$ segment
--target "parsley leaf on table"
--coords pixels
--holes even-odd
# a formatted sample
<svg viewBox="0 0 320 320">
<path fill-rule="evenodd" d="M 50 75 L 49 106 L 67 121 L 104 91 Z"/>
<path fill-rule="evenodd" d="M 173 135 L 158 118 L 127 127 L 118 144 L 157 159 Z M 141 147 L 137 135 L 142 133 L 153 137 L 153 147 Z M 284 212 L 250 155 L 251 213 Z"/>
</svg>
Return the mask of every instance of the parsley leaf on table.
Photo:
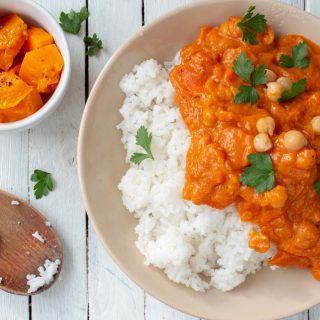
<svg viewBox="0 0 320 320">
<path fill-rule="evenodd" d="M 318 195 L 320 196 L 320 180 L 318 180 L 314 185 L 314 187 Z"/>
<path fill-rule="evenodd" d="M 136 143 L 137 145 L 142 147 L 146 152 L 147 153 L 135 153 L 131 156 L 130 161 L 138 165 L 144 160 L 146 159 L 150 159 L 154 160 L 153 153 L 152 155 L 151 148 L 152 134 L 147 132 L 149 131 L 143 126 L 142 126 L 138 129 L 136 137 Z"/>
<path fill-rule="evenodd" d="M 248 156 L 248 160 L 251 166 L 244 169 L 243 173 L 241 175 L 240 180 L 243 184 L 254 188 L 259 193 L 264 191 L 273 189 L 275 184 L 275 173 L 273 165 L 272 160 L 269 154 L 265 153 L 259 153 L 255 154 L 251 154 Z"/>
<path fill-rule="evenodd" d="M 254 87 L 261 84 L 265 84 L 267 80 L 266 73 L 266 66 L 263 64 L 259 66 L 255 69 L 253 63 L 247 57 L 245 52 L 243 52 L 239 55 L 238 59 L 233 61 L 233 71 L 242 79 L 247 82 L 251 84 L 251 86 L 243 85 L 239 85 L 238 92 L 235 97 L 235 103 L 238 104 L 250 102 L 252 105 L 257 103 L 258 99 L 259 99 L 259 95 L 257 91 Z"/>
<path fill-rule="evenodd" d="M 280 66 L 288 68 L 297 67 L 301 69 L 305 69 L 309 66 L 310 60 L 308 56 L 308 48 L 306 43 L 304 42 L 300 42 L 300 43 L 292 48 L 292 57 L 288 56 L 289 55 L 282 54 L 280 57 Z"/>
<path fill-rule="evenodd" d="M 88 37 L 84 37 L 84 42 L 88 47 L 87 53 L 85 53 L 89 56 L 93 56 L 96 55 L 99 51 L 99 50 L 103 48 L 102 43 L 102 41 L 98 38 L 96 33 L 94 33 L 92 37 L 86 36 Z"/>
<path fill-rule="evenodd" d="M 50 173 L 37 169 L 36 169 L 32 175 L 31 177 L 31 181 L 36 182 L 35 186 L 34 187 L 34 194 L 37 200 L 43 197 L 48 195 L 49 191 L 52 191 L 54 186 L 53 187 L 53 182 Z"/>
<path fill-rule="evenodd" d="M 86 7 L 82 7 L 80 11 L 78 12 L 73 11 L 75 10 L 71 10 L 69 13 L 61 12 L 59 20 L 60 21 L 60 25 L 64 31 L 70 33 L 74 34 L 78 34 L 80 30 L 81 26 L 81 23 L 86 20 L 89 16 L 89 13 Z"/>
<path fill-rule="evenodd" d="M 254 32 L 261 33 L 265 32 L 267 27 L 265 16 L 261 14 L 257 14 L 253 16 L 253 12 L 255 8 L 255 6 L 250 6 L 247 11 L 246 13 L 241 20 L 237 24 L 237 25 L 242 31 L 242 40 L 253 45 L 258 44 L 258 41 L 256 37 Z"/>
<path fill-rule="evenodd" d="M 294 82 L 290 90 L 287 90 L 283 91 L 279 99 L 277 100 L 280 102 L 284 102 L 292 99 L 303 92 L 304 90 L 305 92 L 307 82 L 305 78 L 304 78 L 302 79 L 301 79 L 296 82 Z"/>
</svg>

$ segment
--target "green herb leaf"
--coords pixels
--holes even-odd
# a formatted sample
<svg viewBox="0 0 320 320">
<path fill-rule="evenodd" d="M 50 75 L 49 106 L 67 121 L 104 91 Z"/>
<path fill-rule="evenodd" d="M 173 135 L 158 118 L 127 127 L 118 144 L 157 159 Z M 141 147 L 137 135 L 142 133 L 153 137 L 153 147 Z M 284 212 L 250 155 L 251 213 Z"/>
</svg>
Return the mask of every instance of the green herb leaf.
<svg viewBox="0 0 320 320">
<path fill-rule="evenodd" d="M 247 57 L 245 52 L 242 52 L 237 59 L 233 61 L 233 70 L 240 78 L 249 83 L 251 83 L 251 75 L 254 70 L 254 66 L 252 62 Z"/>
<path fill-rule="evenodd" d="M 257 91 L 254 86 L 266 83 L 267 79 L 266 74 L 266 66 L 263 64 L 259 66 L 255 69 L 253 63 L 247 57 L 245 52 L 242 52 L 237 59 L 233 61 L 233 71 L 242 79 L 247 82 L 251 84 L 251 86 L 241 85 L 239 87 L 238 92 L 235 97 L 235 103 L 238 104 L 250 102 L 252 105 L 257 103 L 258 99 L 259 99 L 259 95 Z"/>
<path fill-rule="evenodd" d="M 280 64 L 282 67 L 291 68 L 294 66 L 292 58 L 287 55 L 282 54 L 280 57 Z"/>
<path fill-rule="evenodd" d="M 244 85 L 240 85 L 238 91 L 238 92 L 235 97 L 235 103 L 238 104 L 246 103 L 250 102 L 252 105 L 256 104 L 259 98 L 259 95 L 257 91 L 254 87 Z"/>
<path fill-rule="evenodd" d="M 89 16 L 89 13 L 86 7 L 84 7 L 78 12 L 73 11 L 75 10 L 71 10 L 69 13 L 61 12 L 59 20 L 60 21 L 60 25 L 64 31 L 70 33 L 74 34 L 78 34 L 80 30 L 81 26 L 81 23 L 86 20 Z"/>
<path fill-rule="evenodd" d="M 263 64 L 261 65 L 260 65 L 254 70 L 252 80 L 252 84 L 255 86 L 259 85 L 264 84 L 267 82 L 266 70 L 266 66 Z"/>
<path fill-rule="evenodd" d="M 237 25 L 242 31 L 243 35 L 242 37 L 243 41 L 254 45 L 259 43 L 258 42 L 254 32 L 261 33 L 265 32 L 265 31 L 267 27 L 265 16 L 261 14 L 257 14 L 253 16 L 253 12 L 255 8 L 255 6 L 250 6 L 247 12 L 241 20 L 237 24 Z"/>
<path fill-rule="evenodd" d="M 304 78 L 302 79 L 301 79 L 296 82 L 294 82 L 290 90 L 287 90 L 283 92 L 278 100 L 280 102 L 284 102 L 290 100 L 294 98 L 298 95 L 305 91 L 307 83 L 306 79 Z"/>
<path fill-rule="evenodd" d="M 318 180 L 314 185 L 314 187 L 318 195 L 320 196 L 320 180 Z"/>
<path fill-rule="evenodd" d="M 84 43 L 88 46 L 87 55 L 92 56 L 96 55 L 99 51 L 99 50 L 103 48 L 102 43 L 102 41 L 98 38 L 96 33 L 94 33 L 92 37 L 84 37 Z"/>
<path fill-rule="evenodd" d="M 240 180 L 243 184 L 254 188 L 258 193 L 273 189 L 275 184 L 275 173 L 273 165 L 272 160 L 269 154 L 265 153 L 258 153 L 256 154 L 251 154 L 248 156 L 248 160 L 251 166 L 244 169 L 243 173 L 241 175 Z"/>
<path fill-rule="evenodd" d="M 32 175 L 31 177 L 31 181 L 36 182 L 35 186 L 34 187 L 34 194 L 37 200 L 43 197 L 48 195 L 49 191 L 52 191 L 54 186 L 53 183 L 50 173 L 37 169 L 36 169 Z"/>
<path fill-rule="evenodd" d="M 292 48 L 292 58 L 287 55 L 282 54 L 280 57 L 280 66 L 288 68 L 297 67 L 301 69 L 304 69 L 308 67 L 310 63 L 310 60 L 308 56 L 308 47 L 306 43 L 304 42 L 300 42 L 300 43 Z"/>
<path fill-rule="evenodd" d="M 131 156 L 130 161 L 138 165 L 144 160 L 146 159 L 150 159 L 154 160 L 153 153 L 152 155 L 151 148 L 152 134 L 147 132 L 149 131 L 143 126 L 142 126 L 138 129 L 136 137 L 136 143 L 137 145 L 142 147 L 146 152 L 146 154 L 142 153 L 135 153 Z"/>
</svg>

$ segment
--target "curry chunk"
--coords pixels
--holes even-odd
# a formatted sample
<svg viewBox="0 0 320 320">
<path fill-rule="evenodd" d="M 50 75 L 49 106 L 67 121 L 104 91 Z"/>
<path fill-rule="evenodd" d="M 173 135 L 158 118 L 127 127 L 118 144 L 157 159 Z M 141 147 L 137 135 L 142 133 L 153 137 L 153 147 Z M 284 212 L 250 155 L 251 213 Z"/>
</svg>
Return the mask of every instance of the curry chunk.
<svg viewBox="0 0 320 320">
<path fill-rule="evenodd" d="M 255 230 L 251 232 L 248 245 L 259 252 L 266 252 L 272 244 L 276 245 L 277 253 L 268 264 L 283 267 L 292 266 L 310 269 L 316 279 L 320 280 L 320 190 L 314 186 L 320 179 L 320 47 L 304 37 L 297 35 L 286 35 L 276 38 L 270 25 L 260 33 L 255 33 L 257 43 L 254 45 L 243 40 L 243 34 L 238 24 L 242 17 L 231 17 L 219 27 L 203 27 L 194 42 L 186 46 L 181 52 L 181 63 L 171 71 L 170 79 L 175 91 L 175 99 L 183 119 L 190 132 L 192 138 L 187 157 L 183 197 L 197 204 L 204 204 L 221 209 L 231 204 L 235 204 L 242 221 L 255 223 Z M 248 164 L 248 155 L 268 158 L 270 165 L 251 172 L 255 180 L 272 175 L 272 188 L 260 190 L 240 183 L 240 177 Z M 301 54 L 308 63 L 301 69 L 296 66 L 286 67 L 281 64 L 281 55 L 292 56 L 293 47 L 302 43 L 307 50 Z M 265 69 L 265 77 L 256 86 L 246 69 L 257 70 L 262 64 Z M 252 105 L 249 98 L 237 104 L 235 98 L 241 88 L 257 96 Z M 288 99 L 279 99 L 293 89 L 297 90 L 297 83 L 300 79 L 305 85 L 298 95 L 294 95 Z M 238 62 L 240 55 L 248 59 L 242 70 L 235 70 L 234 64 Z"/>
</svg>

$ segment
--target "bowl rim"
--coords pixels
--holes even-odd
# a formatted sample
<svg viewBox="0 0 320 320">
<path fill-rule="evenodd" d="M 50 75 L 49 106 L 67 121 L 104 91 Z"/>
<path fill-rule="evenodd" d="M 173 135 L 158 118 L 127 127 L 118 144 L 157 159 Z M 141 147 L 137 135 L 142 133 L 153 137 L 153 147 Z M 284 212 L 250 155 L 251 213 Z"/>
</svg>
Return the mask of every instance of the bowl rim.
<svg viewBox="0 0 320 320">
<path fill-rule="evenodd" d="M 77 156 L 78 166 L 77 170 L 81 193 L 87 214 L 94 229 L 98 237 L 104 248 L 122 272 L 133 282 L 148 294 L 166 305 L 186 314 L 203 319 L 203 315 L 199 311 L 195 311 L 188 307 L 183 308 L 175 306 L 174 302 L 170 301 L 159 295 L 155 289 L 151 288 L 146 289 L 143 284 L 127 266 L 121 263 L 111 246 L 103 239 L 103 230 L 98 224 L 92 209 L 89 194 L 90 190 L 86 188 L 84 178 L 84 164 L 85 154 L 84 145 L 85 135 L 89 125 L 88 122 L 89 114 L 91 110 L 95 95 L 102 83 L 104 78 L 120 55 L 128 49 L 141 35 L 145 31 L 152 28 L 161 22 L 185 10 L 189 10 L 196 7 L 209 5 L 215 3 L 221 3 L 248 2 L 248 0 L 195 0 L 195 2 L 171 10 L 155 19 L 146 25 L 142 26 L 131 36 L 118 47 L 103 67 L 94 83 L 86 103 L 81 120 L 78 138 Z M 278 315 L 279 318 L 289 317 L 311 308 L 320 303 L 320 296 L 302 308 L 293 306 L 291 310 Z M 305 14 L 320 23 L 320 18 L 306 11 L 285 3 L 274 0 L 264 0 L 282 7 L 289 8 L 298 14 Z M 227 317 L 220 318 L 211 318 L 207 320 L 235 320 Z M 264 318 L 264 320 L 275 320 L 270 318 Z"/>
<path fill-rule="evenodd" d="M 48 101 L 38 110 L 34 113 L 25 118 L 17 121 L 5 123 L 0 123 L 0 134 L 3 133 L 20 131 L 28 129 L 38 124 L 48 116 L 55 110 L 56 110 L 65 94 L 67 89 L 70 82 L 71 74 L 71 58 L 69 46 L 64 32 L 52 14 L 42 6 L 32 0 L 11 0 L 10 3 L 20 3 L 29 6 L 33 8 L 42 14 L 48 22 L 56 29 L 59 34 L 61 38 L 61 42 L 63 46 L 65 51 L 64 53 L 60 52 L 63 57 L 64 63 L 63 71 L 60 78 L 58 85 L 54 92 Z"/>
</svg>

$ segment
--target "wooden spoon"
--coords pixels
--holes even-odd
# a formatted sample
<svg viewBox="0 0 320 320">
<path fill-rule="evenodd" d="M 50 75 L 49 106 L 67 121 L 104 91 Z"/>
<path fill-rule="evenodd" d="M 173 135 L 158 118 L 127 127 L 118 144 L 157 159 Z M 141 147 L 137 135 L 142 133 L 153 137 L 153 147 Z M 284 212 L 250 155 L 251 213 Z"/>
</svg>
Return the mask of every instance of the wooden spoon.
<svg viewBox="0 0 320 320">
<path fill-rule="evenodd" d="M 43 215 L 24 201 L 6 192 L 0 191 L 0 277 L 2 280 L 0 284 L 0 289 L 14 294 L 23 295 L 31 295 L 40 293 L 50 287 L 58 277 L 61 269 L 63 256 L 62 245 L 55 231 L 48 223 Z M 61 262 L 57 272 L 52 282 L 33 293 L 28 293 L 28 288 L 26 276 L 29 274 L 39 275 L 38 267 L 43 266 L 47 259 L 53 262 L 58 258 Z M 44 243 L 32 236 L 37 231 L 45 239 Z"/>
</svg>

